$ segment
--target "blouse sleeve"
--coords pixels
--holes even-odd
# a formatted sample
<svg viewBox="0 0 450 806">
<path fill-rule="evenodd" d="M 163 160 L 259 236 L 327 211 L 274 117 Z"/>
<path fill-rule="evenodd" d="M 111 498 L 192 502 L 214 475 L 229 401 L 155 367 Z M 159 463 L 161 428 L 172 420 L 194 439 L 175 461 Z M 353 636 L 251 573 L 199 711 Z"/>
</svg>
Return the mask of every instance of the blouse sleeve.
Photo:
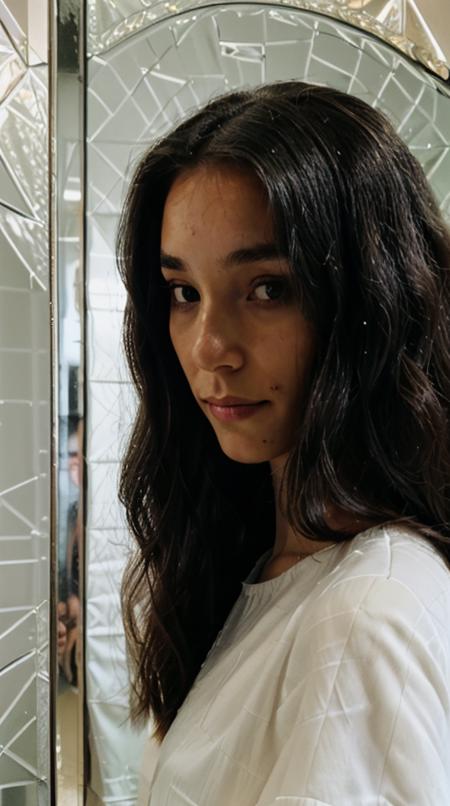
<svg viewBox="0 0 450 806">
<path fill-rule="evenodd" d="M 256 806 L 432 806 L 450 806 L 450 797 L 449 610 L 448 602 L 433 589 L 425 601 L 404 583 L 391 578 L 375 577 L 367 581 L 362 594 L 361 579 L 328 590 L 316 603 L 314 617 L 299 637 L 295 651 L 299 669 L 307 669 L 286 694 L 277 716 L 287 728 L 288 739 L 268 775 Z"/>
</svg>

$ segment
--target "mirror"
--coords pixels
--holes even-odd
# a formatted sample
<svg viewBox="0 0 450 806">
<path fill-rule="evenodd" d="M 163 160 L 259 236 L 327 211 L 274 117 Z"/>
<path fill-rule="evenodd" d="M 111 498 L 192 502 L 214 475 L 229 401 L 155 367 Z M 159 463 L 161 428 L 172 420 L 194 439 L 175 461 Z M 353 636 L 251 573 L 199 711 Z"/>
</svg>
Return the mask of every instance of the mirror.
<svg viewBox="0 0 450 806">
<path fill-rule="evenodd" d="M 51 725 L 49 720 L 51 660 L 49 651 L 52 617 L 49 606 L 51 555 L 50 517 L 51 513 L 51 366 L 49 318 L 50 286 L 48 192 L 49 164 L 48 134 L 49 82 L 47 19 L 47 0 L 37 0 L 31 4 L 6 0 L 0 4 L 0 446 L 0 803 L 4 806 L 32 806 L 49 803 L 51 784 Z"/>
<path fill-rule="evenodd" d="M 61 798 L 66 789 L 80 794 L 85 776 L 88 804 L 119 803 L 130 806 L 136 801 L 138 768 L 146 736 L 133 730 L 127 720 L 128 680 L 119 601 L 120 578 L 131 546 L 117 496 L 119 464 L 134 411 L 134 400 L 122 353 L 120 337 L 124 295 L 115 267 L 114 242 L 119 213 L 133 166 L 151 141 L 214 95 L 238 87 L 287 78 L 300 78 L 356 94 L 386 113 L 423 166 L 446 216 L 450 221 L 450 93 L 448 85 L 407 56 L 382 41 L 373 33 L 390 32 L 381 24 L 370 33 L 350 25 L 353 2 L 325 15 L 308 10 L 270 3 L 178 7 L 140 2 L 120 3 L 89 1 L 86 11 L 87 60 L 83 87 L 86 93 L 85 128 L 78 70 L 58 70 L 61 91 L 58 136 L 60 222 L 59 226 L 60 432 L 59 519 L 59 606 L 66 629 L 65 646 L 60 659 L 60 683 L 57 706 L 62 751 L 59 778 Z M 66 32 L 79 38 L 81 29 L 72 4 L 65 18 Z M 86 701 L 87 726 L 85 767 L 83 775 L 82 698 Z M 74 747 L 68 744 L 74 720 L 80 727 Z M 413 56 L 419 54 L 397 35 L 396 43 Z M 80 455 L 84 455 L 86 477 L 82 478 Z M 80 203 L 84 208 L 85 232 L 80 219 Z M 85 488 L 85 505 L 80 505 L 80 491 Z M 79 262 L 85 240 L 85 264 Z"/>
</svg>

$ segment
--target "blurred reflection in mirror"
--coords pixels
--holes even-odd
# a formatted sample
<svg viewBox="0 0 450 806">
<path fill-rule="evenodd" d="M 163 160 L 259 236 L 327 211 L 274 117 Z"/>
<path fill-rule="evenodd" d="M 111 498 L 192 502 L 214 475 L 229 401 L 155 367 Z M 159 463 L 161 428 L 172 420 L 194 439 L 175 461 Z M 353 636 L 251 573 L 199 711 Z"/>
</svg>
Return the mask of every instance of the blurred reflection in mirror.
<svg viewBox="0 0 450 806">
<path fill-rule="evenodd" d="M 60 676 L 60 689 L 69 684 L 76 689 L 78 678 L 79 656 L 77 650 L 80 634 L 79 627 L 81 611 L 80 602 L 79 570 L 80 546 L 82 532 L 80 499 L 80 493 L 82 486 L 82 456 L 83 420 L 76 415 L 70 415 L 68 419 L 67 461 L 68 489 L 69 493 L 65 518 L 63 513 L 62 522 L 66 529 L 63 538 L 59 572 L 60 586 L 58 608 L 58 661 L 62 676 Z"/>
</svg>

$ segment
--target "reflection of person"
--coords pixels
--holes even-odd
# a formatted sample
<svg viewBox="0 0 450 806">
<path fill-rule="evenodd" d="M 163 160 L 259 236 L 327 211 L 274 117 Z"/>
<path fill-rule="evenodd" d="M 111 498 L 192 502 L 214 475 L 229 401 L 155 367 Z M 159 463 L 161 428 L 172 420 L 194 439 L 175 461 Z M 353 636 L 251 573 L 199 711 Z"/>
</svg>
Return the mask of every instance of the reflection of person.
<svg viewBox="0 0 450 806">
<path fill-rule="evenodd" d="M 448 413 L 450 394 L 449 295 L 450 238 L 421 168 L 384 117 L 362 101 L 329 88 L 289 81 L 216 99 L 152 147 L 139 165 L 127 198 L 118 237 L 119 264 L 128 293 L 124 339 L 140 403 L 123 469 L 120 493 L 139 547 L 123 582 L 124 612 L 134 673 L 133 716 L 151 715 L 160 749 L 149 797 L 151 805 L 250 806 L 289 803 L 359 806 L 363 803 L 450 804 L 450 609 L 450 497 Z"/>
<path fill-rule="evenodd" d="M 79 593 L 79 555 L 81 527 L 81 511 L 78 498 L 70 507 L 68 513 L 68 519 L 65 574 L 66 578 L 65 593 L 66 601 L 58 602 L 58 661 L 66 679 L 72 686 L 76 686 L 78 677 L 79 627 L 81 613 Z M 70 478 L 75 488 L 80 492 L 82 483 L 82 463 L 83 419 L 77 418 L 69 438 L 68 465 Z"/>
</svg>

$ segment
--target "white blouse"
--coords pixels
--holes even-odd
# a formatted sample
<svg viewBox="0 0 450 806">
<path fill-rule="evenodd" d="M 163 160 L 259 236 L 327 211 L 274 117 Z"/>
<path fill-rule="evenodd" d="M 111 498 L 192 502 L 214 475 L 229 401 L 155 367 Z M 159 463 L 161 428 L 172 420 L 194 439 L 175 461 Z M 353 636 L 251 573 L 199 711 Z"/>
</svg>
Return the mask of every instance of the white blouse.
<svg viewBox="0 0 450 806">
<path fill-rule="evenodd" d="M 139 806 L 172 806 L 450 806 L 450 570 L 429 541 L 404 528 L 374 527 L 349 540 L 314 553 L 277 577 L 260 583 L 254 582 L 269 553 L 262 556 L 243 588 L 160 748 L 150 739 L 144 752 Z"/>
</svg>

